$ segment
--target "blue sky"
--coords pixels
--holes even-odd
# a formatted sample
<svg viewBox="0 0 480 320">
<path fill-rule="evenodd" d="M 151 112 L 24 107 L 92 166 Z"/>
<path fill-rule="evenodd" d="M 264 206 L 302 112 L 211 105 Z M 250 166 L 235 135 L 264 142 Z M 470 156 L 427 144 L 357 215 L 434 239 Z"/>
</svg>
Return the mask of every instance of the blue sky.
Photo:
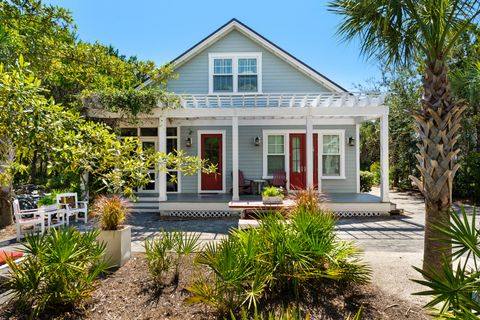
<svg viewBox="0 0 480 320">
<path fill-rule="evenodd" d="M 362 83 L 371 77 L 379 78 L 380 72 L 377 63 L 365 60 L 359 53 L 358 43 L 342 43 L 335 34 L 340 18 L 327 11 L 326 5 L 327 1 L 303 0 L 290 1 L 280 0 L 233 1 L 193 0 L 186 1 L 178 0 L 138 0 L 134 1 L 120 0 L 49 0 L 45 2 L 65 7 L 71 11 L 77 25 L 80 39 L 91 42 L 98 41 L 104 44 L 110 44 L 119 49 L 122 54 L 135 55 L 141 59 L 150 59 L 160 65 L 171 60 L 232 18 L 236 18 L 320 72 L 348 89 L 354 89 L 354 85 Z"/>
</svg>

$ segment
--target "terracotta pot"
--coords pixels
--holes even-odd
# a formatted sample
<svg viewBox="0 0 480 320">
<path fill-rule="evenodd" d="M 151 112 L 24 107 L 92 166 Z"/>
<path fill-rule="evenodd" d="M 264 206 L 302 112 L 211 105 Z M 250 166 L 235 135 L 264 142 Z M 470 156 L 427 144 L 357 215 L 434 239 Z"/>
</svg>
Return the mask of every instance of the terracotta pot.
<svg viewBox="0 0 480 320">
<path fill-rule="evenodd" d="M 105 243 L 106 247 L 104 257 L 105 261 L 111 266 L 121 267 L 130 259 L 131 253 L 131 226 L 122 226 L 122 228 L 117 230 L 101 230 L 101 231 L 97 238 L 98 241 Z"/>
</svg>

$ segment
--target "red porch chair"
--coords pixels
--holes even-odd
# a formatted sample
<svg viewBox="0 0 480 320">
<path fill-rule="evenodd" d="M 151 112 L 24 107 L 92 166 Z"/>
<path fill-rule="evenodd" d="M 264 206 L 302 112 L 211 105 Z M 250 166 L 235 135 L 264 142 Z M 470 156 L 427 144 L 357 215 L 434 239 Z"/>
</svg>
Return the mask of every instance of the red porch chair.
<svg viewBox="0 0 480 320">
<path fill-rule="evenodd" d="M 286 172 L 281 170 L 274 172 L 273 177 L 270 184 L 273 186 L 278 187 L 280 187 L 286 190 L 286 183 L 287 181 L 286 176 Z"/>
<path fill-rule="evenodd" d="M 245 179 L 243 172 L 244 171 L 239 170 L 238 174 L 239 186 L 239 193 L 242 194 L 246 194 L 244 193 L 251 194 L 252 194 L 252 181 L 248 179 Z"/>
</svg>

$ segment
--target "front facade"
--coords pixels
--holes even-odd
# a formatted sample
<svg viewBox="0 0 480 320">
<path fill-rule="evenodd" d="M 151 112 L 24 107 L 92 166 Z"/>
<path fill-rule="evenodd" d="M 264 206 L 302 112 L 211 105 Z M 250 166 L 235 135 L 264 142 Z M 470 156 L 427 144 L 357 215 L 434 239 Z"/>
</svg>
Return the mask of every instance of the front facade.
<svg viewBox="0 0 480 320">
<path fill-rule="evenodd" d="M 243 179 L 255 181 L 247 193 L 258 193 L 266 182 L 279 175 L 286 178 L 285 186 L 289 191 L 301 189 L 313 188 L 326 195 L 335 210 L 352 211 L 389 211 L 387 162 L 388 154 L 388 110 L 383 103 L 383 95 L 351 93 L 270 42 L 237 20 L 233 19 L 177 58 L 173 62 L 178 78 L 169 82 L 169 90 L 180 97 L 181 108 L 169 110 L 156 109 L 152 115 L 144 116 L 137 127 L 126 126 L 121 130 L 126 135 L 138 136 L 144 146 L 167 152 L 181 150 L 218 164 L 218 174 L 181 175 L 177 172 L 151 171 L 152 182 L 139 192 L 138 210 L 180 211 L 185 210 L 228 210 L 228 202 L 243 199 Z M 381 139 L 382 193 L 379 198 L 360 194 L 359 159 L 359 127 L 361 122 L 381 118 Z M 177 182 L 170 181 L 168 175 L 177 175 Z"/>
</svg>

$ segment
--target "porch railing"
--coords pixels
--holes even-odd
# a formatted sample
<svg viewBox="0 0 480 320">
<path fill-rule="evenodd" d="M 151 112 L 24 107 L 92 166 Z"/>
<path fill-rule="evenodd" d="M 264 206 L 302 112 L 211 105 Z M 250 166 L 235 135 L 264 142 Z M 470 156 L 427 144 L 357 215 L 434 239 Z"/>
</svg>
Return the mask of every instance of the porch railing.
<svg viewBox="0 0 480 320">
<path fill-rule="evenodd" d="M 321 108 L 350 107 L 374 107 L 383 105 L 385 97 L 384 93 L 352 93 L 278 93 L 256 94 L 207 95 L 203 94 L 182 94 L 178 95 L 181 104 L 183 108 L 255 108 L 276 107 L 280 108 L 289 107 L 317 107 Z"/>
</svg>

